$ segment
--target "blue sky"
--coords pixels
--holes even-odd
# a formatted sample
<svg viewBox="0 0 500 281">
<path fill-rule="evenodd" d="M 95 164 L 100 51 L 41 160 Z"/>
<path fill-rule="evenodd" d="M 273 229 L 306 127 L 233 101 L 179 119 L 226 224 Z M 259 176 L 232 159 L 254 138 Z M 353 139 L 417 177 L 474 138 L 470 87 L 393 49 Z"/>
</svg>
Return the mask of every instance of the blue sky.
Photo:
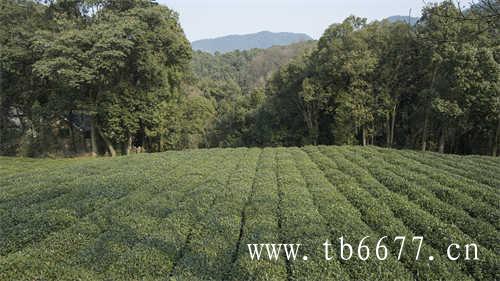
<svg viewBox="0 0 500 281">
<path fill-rule="evenodd" d="M 200 39 L 211 38 L 231 34 L 241 34 L 252 33 L 265 30 L 276 32 L 293 32 L 306 33 L 316 39 L 320 37 L 322 33 L 330 24 L 339 22 L 351 14 L 368 18 L 369 20 L 380 19 L 394 15 L 408 15 L 411 8 L 413 16 L 419 16 L 422 8 L 426 2 L 434 2 L 438 0 L 350 0 L 346 1 L 336 0 L 158 0 L 159 3 L 164 4 L 180 13 L 180 20 L 188 39 L 192 41 Z"/>
</svg>

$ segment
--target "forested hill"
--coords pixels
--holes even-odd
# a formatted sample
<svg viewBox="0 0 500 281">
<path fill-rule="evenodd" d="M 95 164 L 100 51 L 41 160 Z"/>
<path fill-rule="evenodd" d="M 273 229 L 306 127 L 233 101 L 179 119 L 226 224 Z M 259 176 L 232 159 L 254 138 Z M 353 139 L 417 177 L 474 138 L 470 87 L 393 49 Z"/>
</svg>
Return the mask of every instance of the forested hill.
<svg viewBox="0 0 500 281">
<path fill-rule="evenodd" d="M 393 23 L 398 22 L 403 22 L 408 23 L 408 21 L 411 25 L 415 25 L 419 19 L 418 17 L 410 17 L 406 16 L 396 15 L 397 16 L 393 16 L 386 18 L 389 22 Z"/>
<path fill-rule="evenodd" d="M 134 151 L 160 152 L 165 150 L 207 147 L 336 145 L 355 144 L 438 151 L 443 153 L 499 155 L 500 149 L 500 98 L 499 94 L 500 58 L 498 34 L 500 15 L 493 7 L 494 0 L 484 0 L 464 13 L 450 1 L 426 5 L 417 24 L 411 25 L 399 20 L 369 21 L 352 15 L 340 23 L 332 23 L 318 40 L 260 50 L 278 42 L 264 39 L 265 45 L 244 46 L 258 49 L 212 54 L 194 50 L 185 35 L 176 12 L 151 0 L 53 1 L 44 5 L 39 1 L 1 0 L 0 15 L 0 155 L 42 156 L 109 155 L 129 154 Z M 266 37 L 266 33 L 254 35 Z"/>
<path fill-rule="evenodd" d="M 258 33 L 241 35 L 230 35 L 216 38 L 197 40 L 192 42 L 192 46 L 193 50 L 207 52 L 213 54 L 217 52 L 224 53 L 231 52 L 237 50 L 243 51 L 244 50 L 250 50 L 255 48 L 260 49 L 266 49 L 275 46 L 284 46 L 296 43 L 314 40 L 309 35 L 301 33 L 295 33 L 285 32 L 275 33 L 267 31 L 263 31 Z M 412 25 L 416 24 L 419 19 L 418 17 L 412 17 L 397 15 L 386 18 L 390 23 L 401 22 L 408 22 Z"/>
<path fill-rule="evenodd" d="M 308 41 L 284 46 L 276 46 L 266 49 L 256 49 L 213 54 L 200 51 L 194 52 L 191 64 L 191 70 L 194 76 L 195 84 L 192 89 L 204 98 L 210 100 L 215 106 L 215 113 L 210 131 L 205 138 L 209 147 L 218 146 L 242 146 L 255 140 L 254 128 L 257 116 L 261 106 L 266 98 L 265 88 L 272 75 L 277 73 L 279 69 L 313 51 L 316 47 L 317 41 Z"/>
<path fill-rule="evenodd" d="M 216 82 L 220 81 L 233 82 L 238 85 L 243 89 L 249 90 L 258 87 L 263 87 L 265 83 L 275 71 L 288 63 L 293 59 L 313 50 L 316 46 L 316 41 L 307 41 L 284 46 L 276 46 L 265 49 L 255 49 L 243 51 L 234 51 L 222 54 L 212 54 L 200 51 L 195 52 L 191 64 L 192 70 L 195 76 L 200 80 L 204 80 L 208 82 Z"/>
<path fill-rule="evenodd" d="M 312 40 L 312 38 L 306 34 L 282 32 L 280 33 L 275 33 L 267 31 L 263 31 L 258 33 L 242 35 L 232 35 L 211 39 L 205 39 L 192 42 L 192 48 L 195 50 L 199 50 L 211 53 L 219 52 L 222 53 L 230 52 L 236 50 L 248 50 L 256 48 L 263 49 L 269 48 L 273 46 L 283 46 L 306 41 Z"/>
</svg>

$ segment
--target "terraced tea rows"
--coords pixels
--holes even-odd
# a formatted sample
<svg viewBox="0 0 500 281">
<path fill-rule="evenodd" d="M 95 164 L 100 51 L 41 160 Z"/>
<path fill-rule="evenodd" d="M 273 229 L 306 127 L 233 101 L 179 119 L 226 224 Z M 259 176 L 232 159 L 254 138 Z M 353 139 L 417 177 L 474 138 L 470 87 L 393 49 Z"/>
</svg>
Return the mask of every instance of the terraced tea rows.
<svg viewBox="0 0 500 281">
<path fill-rule="evenodd" d="M 321 146 L 300 148 L 254 148 L 195 150 L 104 159 L 40 160 L 0 158 L 0 280 L 500 280 L 500 160 L 496 158 L 472 156 L 465 157 L 374 148 Z M 301 243 L 299 258 L 287 260 L 283 255 L 277 260 L 251 260 L 247 245 L 258 243 Z M 445 255 L 451 243 L 462 245 L 473 243 L 478 244 L 480 260 L 450 259 Z M 333 246 L 330 260 L 325 259 L 323 243 L 328 239 L 335 246 L 341 236 L 351 243 L 355 252 L 353 258 L 344 260 L 338 247 Z M 396 236 L 424 236 L 419 259 L 414 259 L 419 245 L 408 241 L 402 252 Z M 357 256 L 357 242 L 370 235 L 365 243 L 372 251 L 372 257 L 364 261 Z M 387 259 L 374 259 L 377 240 L 386 236 Z"/>
</svg>

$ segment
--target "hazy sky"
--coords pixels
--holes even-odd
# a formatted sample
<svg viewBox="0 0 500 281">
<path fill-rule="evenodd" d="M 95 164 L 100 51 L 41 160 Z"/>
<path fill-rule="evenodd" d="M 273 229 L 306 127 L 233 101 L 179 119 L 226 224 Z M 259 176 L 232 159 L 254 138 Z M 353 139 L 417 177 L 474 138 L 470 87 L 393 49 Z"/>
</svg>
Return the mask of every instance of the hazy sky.
<svg viewBox="0 0 500 281">
<path fill-rule="evenodd" d="M 320 37 L 323 32 L 330 24 L 338 22 L 352 14 L 370 19 L 368 20 L 380 19 L 394 15 L 408 15 L 411 8 L 413 16 L 420 16 L 421 8 L 428 2 L 436 2 L 436 0 L 310 0 L 157 0 L 180 13 L 180 21 L 189 40 L 195 40 L 216 37 L 231 34 L 241 34 L 252 33 L 265 30 L 276 32 L 293 32 L 306 33 L 316 39 Z"/>
</svg>

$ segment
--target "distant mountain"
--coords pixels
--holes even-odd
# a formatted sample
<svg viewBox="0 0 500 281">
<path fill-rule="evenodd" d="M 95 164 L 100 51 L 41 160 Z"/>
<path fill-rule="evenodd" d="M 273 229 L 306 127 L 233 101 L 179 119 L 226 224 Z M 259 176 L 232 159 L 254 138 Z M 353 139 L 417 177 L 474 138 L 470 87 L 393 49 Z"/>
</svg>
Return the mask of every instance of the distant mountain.
<svg viewBox="0 0 500 281">
<path fill-rule="evenodd" d="M 388 21 L 393 22 L 397 22 L 399 21 L 408 23 L 408 21 L 411 25 L 415 25 L 420 18 L 416 17 L 412 17 L 396 15 L 397 16 L 392 16 L 387 18 Z"/>
<path fill-rule="evenodd" d="M 261 49 L 266 49 L 275 46 L 286 46 L 295 43 L 313 40 L 311 37 L 305 34 L 293 33 L 288 33 L 284 32 L 280 33 L 274 33 L 265 31 L 253 34 L 241 35 L 232 35 L 211 39 L 205 39 L 192 42 L 192 49 L 212 53 L 212 54 L 216 52 L 225 53 L 237 50 L 248 50 L 256 48 Z"/>
</svg>

